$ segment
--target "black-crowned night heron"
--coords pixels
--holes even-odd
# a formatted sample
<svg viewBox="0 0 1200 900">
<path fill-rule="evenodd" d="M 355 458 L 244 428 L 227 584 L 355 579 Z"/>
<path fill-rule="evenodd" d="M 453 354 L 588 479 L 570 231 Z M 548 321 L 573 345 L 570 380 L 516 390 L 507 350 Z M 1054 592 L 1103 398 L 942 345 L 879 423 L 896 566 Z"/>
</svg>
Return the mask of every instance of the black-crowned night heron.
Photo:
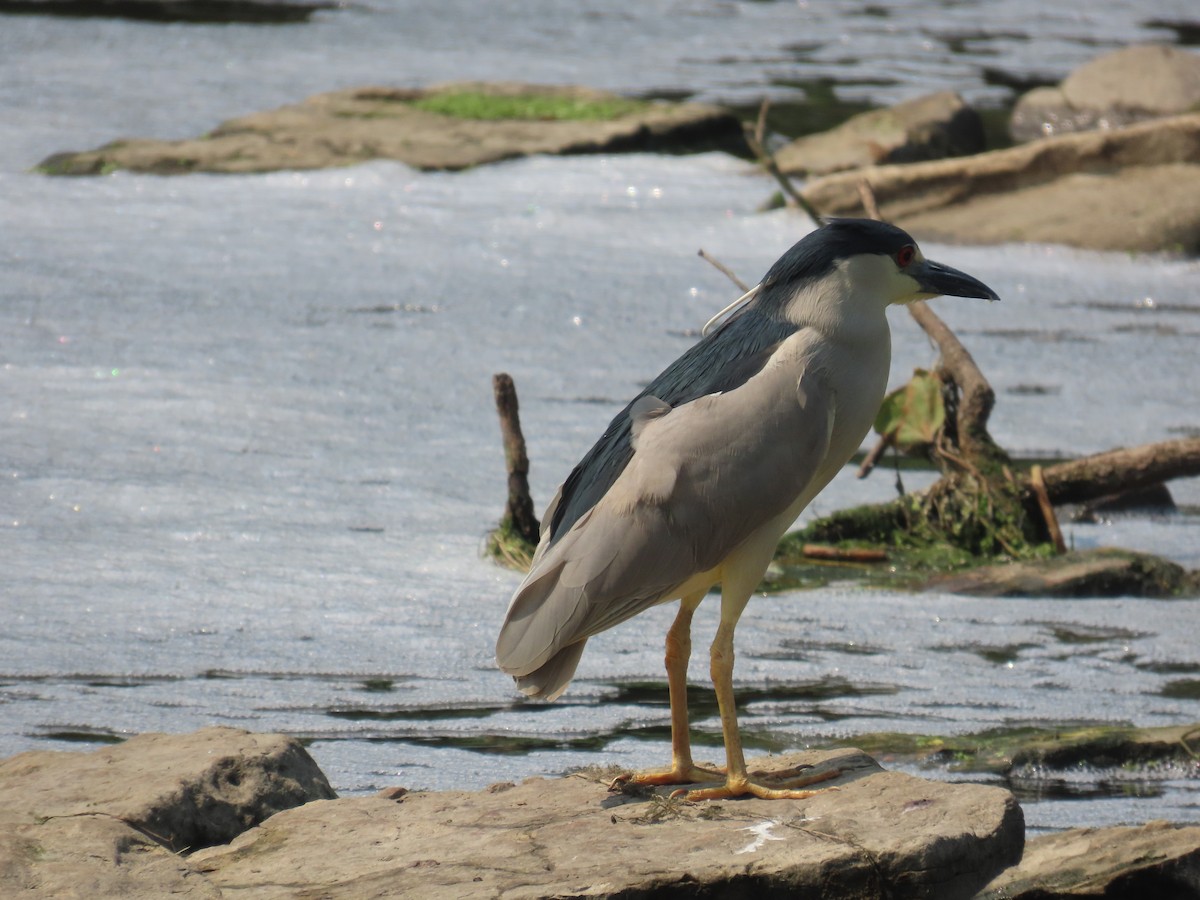
<svg viewBox="0 0 1200 900">
<path fill-rule="evenodd" d="M 602 436 L 569 475 L 544 515 L 541 539 L 530 571 L 514 595 L 497 642 L 497 662 L 528 696 L 554 700 L 572 679 L 587 639 L 656 605 L 679 598 L 681 606 L 665 640 L 672 727 L 672 765 L 666 771 L 634 774 L 627 779 L 644 784 L 691 784 L 722 779 L 722 774 L 693 765 L 688 729 L 686 682 L 692 614 L 712 586 L 722 585 L 720 621 L 711 648 L 711 674 L 719 706 L 727 758 L 723 786 L 689 791 L 688 800 L 750 795 L 769 798 L 803 798 L 811 791 L 765 787 L 748 779 L 738 728 L 732 679 L 735 627 L 786 529 L 858 449 L 878 412 L 888 380 L 891 350 L 887 306 L 939 295 L 999 299 L 990 288 L 967 274 L 925 259 L 914 240 L 899 227 L 868 220 L 835 220 L 800 240 L 772 266 L 760 283 L 710 322 L 702 339 L 671 364 L 613 419 Z"/>
</svg>

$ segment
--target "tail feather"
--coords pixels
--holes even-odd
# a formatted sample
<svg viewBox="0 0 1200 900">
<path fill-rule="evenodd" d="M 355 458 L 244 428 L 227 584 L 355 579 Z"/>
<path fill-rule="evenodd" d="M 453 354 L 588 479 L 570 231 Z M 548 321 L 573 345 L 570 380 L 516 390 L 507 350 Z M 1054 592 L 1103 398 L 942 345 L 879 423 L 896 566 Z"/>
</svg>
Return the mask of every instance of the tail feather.
<svg viewBox="0 0 1200 900">
<path fill-rule="evenodd" d="M 552 701 L 556 699 L 563 693 L 573 677 L 586 644 L 585 638 L 567 646 L 556 653 L 538 669 L 525 675 L 514 676 L 518 690 L 530 697 Z"/>
</svg>

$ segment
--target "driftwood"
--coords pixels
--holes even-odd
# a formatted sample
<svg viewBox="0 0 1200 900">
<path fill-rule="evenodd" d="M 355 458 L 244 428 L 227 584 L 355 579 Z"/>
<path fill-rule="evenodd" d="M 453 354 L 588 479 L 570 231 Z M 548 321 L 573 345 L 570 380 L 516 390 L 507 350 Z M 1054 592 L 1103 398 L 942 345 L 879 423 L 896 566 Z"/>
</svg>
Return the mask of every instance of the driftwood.
<svg viewBox="0 0 1200 900">
<path fill-rule="evenodd" d="M 870 548 L 842 548 L 819 544 L 803 544 L 802 551 L 803 556 L 814 559 L 859 563 L 878 562 L 886 561 L 888 557 L 886 551 Z"/>
<path fill-rule="evenodd" d="M 1129 449 L 1120 448 L 1048 467 L 1043 474 L 1048 494 L 1052 502 L 1059 505 L 1082 503 L 1124 491 L 1140 489 L 1176 478 L 1200 475 L 1200 437 L 1170 440 Z"/>
</svg>

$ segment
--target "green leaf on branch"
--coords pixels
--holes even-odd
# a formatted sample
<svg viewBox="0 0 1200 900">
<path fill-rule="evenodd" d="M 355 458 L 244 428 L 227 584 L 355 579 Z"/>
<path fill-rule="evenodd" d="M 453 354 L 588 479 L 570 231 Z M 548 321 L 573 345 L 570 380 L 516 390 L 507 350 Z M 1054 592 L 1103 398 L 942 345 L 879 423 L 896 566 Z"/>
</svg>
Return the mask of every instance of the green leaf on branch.
<svg viewBox="0 0 1200 900">
<path fill-rule="evenodd" d="M 884 399 L 874 424 L 875 431 L 903 452 L 933 443 L 945 420 L 945 410 L 942 394 L 942 380 L 936 375 L 923 369 L 916 369 L 912 378 L 906 385 L 888 394 Z"/>
</svg>

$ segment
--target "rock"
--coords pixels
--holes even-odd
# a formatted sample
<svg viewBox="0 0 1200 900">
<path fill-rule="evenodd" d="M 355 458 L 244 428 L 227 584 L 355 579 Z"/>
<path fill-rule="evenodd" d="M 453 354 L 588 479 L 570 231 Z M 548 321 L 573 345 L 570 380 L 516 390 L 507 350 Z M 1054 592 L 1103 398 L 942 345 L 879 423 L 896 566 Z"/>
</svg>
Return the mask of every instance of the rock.
<svg viewBox="0 0 1200 900">
<path fill-rule="evenodd" d="M 226 847 L 198 851 L 188 862 L 228 896 L 288 897 L 299 891 L 322 897 L 413 896 L 428 898 L 588 896 L 592 897 L 671 896 L 820 896 L 824 898 L 968 898 L 1021 853 L 1024 817 L 1010 794 L 998 788 L 930 782 L 882 769 L 859 751 L 805 752 L 767 761 L 763 768 L 783 773 L 803 764 L 844 766 L 852 769 L 838 780 L 839 790 L 822 792 L 805 801 L 743 800 L 694 804 L 666 799 L 666 790 L 640 797 L 609 794 L 599 777 L 540 778 L 486 792 L 403 793 L 394 801 L 377 796 L 311 804 L 279 814 Z"/>
<path fill-rule="evenodd" d="M 313 13 L 319 10 L 340 8 L 342 4 L 334 0 L 0 0 L 0 14 L 23 14 L 71 17 L 107 17 L 159 22 L 224 23 L 256 23 L 277 24 L 307 21 Z"/>
<path fill-rule="evenodd" d="M 297 741 L 277 735 L 260 735 L 234 729 L 213 727 L 187 735 L 145 734 L 93 752 L 31 751 L 0 761 L 0 824 L 29 825 L 44 818 L 99 817 L 121 821 L 175 851 L 224 843 L 275 813 L 311 800 L 336 797 L 325 776 Z"/>
<path fill-rule="evenodd" d="M 1093 523 L 1099 521 L 1104 515 L 1136 512 L 1141 513 L 1164 513 L 1176 511 L 1177 507 L 1169 488 L 1165 483 L 1160 482 L 1146 487 L 1136 488 L 1112 494 L 1089 501 L 1080 505 L 1071 515 L 1071 521 Z"/>
<path fill-rule="evenodd" d="M 774 157 L 781 170 L 790 175 L 824 174 L 873 164 L 910 162 L 971 154 L 981 152 L 985 145 L 983 127 L 979 116 L 957 93 L 946 91 L 904 102 L 889 108 L 873 110 L 854 116 L 839 126 L 828 131 L 798 138 L 779 150 Z"/>
<path fill-rule="evenodd" d="M 1014 108 L 1010 123 L 1010 131 L 1014 140 L 1022 142 L 1053 135 L 1097 129 L 1119 128 L 1148 118 L 1178 115 L 1200 109 L 1200 54 L 1167 45 L 1139 45 L 1121 49 L 1095 58 L 1074 71 L 1057 87 L 1036 88 L 1021 97 Z"/>
<path fill-rule="evenodd" d="M 367 797 L 336 799 L 301 747 L 287 738 L 208 728 L 190 736 L 147 735 L 92 753 L 32 752 L 0 762 L 0 895 L 162 897 L 465 897 L 649 896 L 661 891 L 677 896 L 804 895 L 826 898 L 967 898 L 1021 856 L 1024 816 L 1010 793 L 997 787 L 928 781 L 882 768 L 858 750 L 824 750 L 754 761 L 751 768 L 781 778 L 812 766 L 839 769 L 836 788 L 800 801 L 741 800 L 692 804 L 668 798 L 669 788 L 612 793 L 598 773 L 499 785 L 480 792 L 410 792 L 398 787 Z M 177 854 L 186 832 L 206 848 Z"/>
<path fill-rule="evenodd" d="M 220 897 L 219 890 L 195 871 L 178 851 L 225 842 L 279 811 L 315 799 L 336 796 L 310 756 L 295 740 L 277 735 L 258 735 L 227 728 L 210 728 L 188 735 L 148 734 L 90 753 L 31 751 L 0 762 L 0 897 L 26 892 L 39 896 L 90 898 L 108 896 L 151 899 L 169 895 L 202 898 Z"/>
<path fill-rule="evenodd" d="M 925 585 L 925 589 L 972 596 L 1073 597 L 1104 597 L 1127 596 L 1164 598 L 1196 590 L 1196 581 L 1183 568 L 1170 561 L 1147 554 L 1108 548 L 1086 551 L 1074 551 L 1044 560 L 1018 561 L 935 577 Z"/>
<path fill-rule="evenodd" d="M 807 184 L 804 196 L 824 215 L 864 215 L 859 183 L 868 182 L 884 217 L 922 238 L 969 243 L 1037 242 L 1058 243 L 1099 250 L 1200 253 L 1200 113 L 1140 123 L 1118 130 L 1067 135 L 963 158 L 899 165 L 879 166 L 825 176 Z"/>
<path fill-rule="evenodd" d="M 458 169 L 533 154 L 613 153 L 638 151 L 687 152 L 744 147 L 740 121 L 729 111 L 702 104 L 629 101 L 612 94 L 580 87 L 552 87 L 513 83 L 467 83 L 442 84 L 422 91 L 367 87 L 316 95 L 298 104 L 227 121 L 202 138 L 178 141 L 121 140 L 89 152 L 53 154 L 38 166 L 44 173 L 59 175 L 96 175 L 119 169 L 167 175 L 194 172 L 252 173 L 288 169 L 313 169 L 350 165 L 373 159 L 393 159 L 421 169 Z M 421 109 L 414 102 L 448 94 L 480 94 L 499 98 L 532 97 L 584 104 L 628 104 L 628 110 L 607 119 L 565 118 L 462 118 Z"/>
<path fill-rule="evenodd" d="M 129 900 L 158 900 L 163 897 L 220 898 L 220 891 L 210 882 L 195 873 L 185 859 L 116 818 L 93 814 L 64 818 L 51 818 L 38 824 L 0 824 L 0 896 L 91 900 L 106 897 L 120 897 Z"/>
<path fill-rule="evenodd" d="M 1200 768 L 1190 746 L 1200 734 L 1200 726 L 1194 724 L 1137 729 L 1120 726 L 1086 726 L 1030 736 L 1011 755 L 1008 774 L 1023 774 L 1017 770 L 1040 769 L 1077 770 L 1083 767 L 1098 770 L 1107 768 L 1131 771 L 1138 767 L 1159 764 L 1189 765 L 1200 775 Z"/>
<path fill-rule="evenodd" d="M 1008 786 L 1054 783 L 1069 775 L 1073 786 L 1111 782 L 1114 775 L 1149 782 L 1200 777 L 1200 761 L 1192 748 L 1200 737 L 1200 722 L 1183 725 L 1136 728 L 1127 725 L 1107 724 L 1034 726 L 1018 724 L 971 733 L 941 736 L 890 732 L 856 735 L 855 741 L 881 759 L 906 761 L 907 765 L 924 768 L 938 766 L 957 773 L 990 773 L 1004 778 Z M 975 652 L 987 653 L 993 661 L 1004 658 L 1016 659 L 1020 651 L 1009 647 L 974 648 Z"/>
<path fill-rule="evenodd" d="M 979 894 L 977 900 L 1067 900 L 1071 898 L 1104 898 L 1108 900 L 1191 900 L 1200 895 L 1200 826 L 1181 826 L 1163 822 L 1153 822 L 1137 827 L 1079 828 L 1029 840 L 1021 864 L 1002 873 Z"/>
</svg>

